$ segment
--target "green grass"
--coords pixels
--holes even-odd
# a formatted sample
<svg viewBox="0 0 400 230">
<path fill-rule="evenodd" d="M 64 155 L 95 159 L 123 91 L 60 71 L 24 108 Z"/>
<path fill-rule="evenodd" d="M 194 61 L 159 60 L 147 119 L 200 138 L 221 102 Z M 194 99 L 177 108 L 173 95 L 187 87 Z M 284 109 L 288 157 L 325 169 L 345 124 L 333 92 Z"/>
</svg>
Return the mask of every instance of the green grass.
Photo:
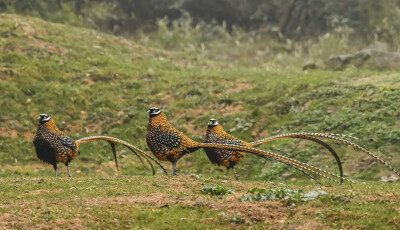
<svg viewBox="0 0 400 230">
<path fill-rule="evenodd" d="M 189 228 L 202 229 L 223 229 L 228 227 L 243 228 L 289 228 L 301 225 L 320 228 L 393 229 L 400 227 L 398 203 L 400 199 L 399 187 L 398 183 L 386 184 L 372 182 L 321 188 L 329 194 L 311 201 L 290 203 L 283 199 L 271 201 L 240 201 L 240 197 L 252 188 L 277 189 L 281 191 L 300 190 L 307 192 L 318 188 L 314 186 L 289 182 L 284 184 L 271 182 L 229 181 L 205 177 L 185 176 L 170 177 L 160 176 L 118 176 L 103 177 L 91 174 L 70 178 L 56 178 L 51 175 L 39 176 L 17 176 L 3 173 L 0 178 L 0 228 L 21 228 L 28 224 L 35 228 L 43 226 L 50 228 L 59 227 L 80 228 L 84 227 L 95 228 L 124 228 L 181 229 Z M 222 196 L 213 196 L 202 192 L 203 186 L 210 183 L 219 184 L 234 189 L 236 193 Z"/>
</svg>

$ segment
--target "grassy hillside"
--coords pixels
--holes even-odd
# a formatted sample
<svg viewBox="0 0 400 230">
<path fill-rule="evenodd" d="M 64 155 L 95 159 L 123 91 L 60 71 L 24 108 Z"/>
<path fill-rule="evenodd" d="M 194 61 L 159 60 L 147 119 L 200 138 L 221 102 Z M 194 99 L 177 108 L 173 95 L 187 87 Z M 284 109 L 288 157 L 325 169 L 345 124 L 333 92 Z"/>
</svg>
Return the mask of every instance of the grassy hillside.
<svg viewBox="0 0 400 230">
<path fill-rule="evenodd" d="M 173 124 L 198 142 L 203 139 L 208 118 L 217 118 L 225 129 L 234 135 L 249 141 L 280 133 L 305 131 L 349 134 L 359 138 L 356 142 L 387 159 L 396 168 L 400 168 L 399 148 L 400 144 L 400 94 L 399 73 L 363 71 L 351 68 L 341 72 L 321 71 L 303 71 L 272 64 L 249 68 L 237 64 L 219 63 L 186 54 L 154 49 L 141 46 L 132 41 L 86 29 L 51 23 L 38 19 L 6 14 L 0 16 L 0 107 L 0 161 L 1 173 L 11 173 L 33 175 L 53 174 L 50 166 L 39 164 L 35 156 L 32 141 L 36 129 L 38 113 L 49 113 L 61 129 L 74 138 L 101 134 L 122 138 L 143 149 L 148 150 L 145 141 L 147 118 L 146 110 L 152 106 L 162 107 Z M 82 145 L 80 157 L 71 164 L 75 173 L 99 172 L 105 175 L 115 175 L 110 150 L 105 143 Z M 334 159 L 318 146 L 309 143 L 287 140 L 262 147 L 335 171 Z M 268 180 L 303 176 L 278 163 L 264 161 L 249 155 L 236 168 L 244 179 Z M 375 179 L 390 172 L 384 168 L 377 166 L 364 154 L 342 145 L 334 144 L 342 158 L 346 174 L 354 178 Z M 223 176 L 225 171 L 210 164 L 203 151 L 199 151 L 184 158 L 178 165 L 180 173 L 199 173 L 210 176 Z M 123 175 L 150 174 L 149 170 L 144 171 L 137 160 L 125 150 L 118 148 Z"/>
</svg>

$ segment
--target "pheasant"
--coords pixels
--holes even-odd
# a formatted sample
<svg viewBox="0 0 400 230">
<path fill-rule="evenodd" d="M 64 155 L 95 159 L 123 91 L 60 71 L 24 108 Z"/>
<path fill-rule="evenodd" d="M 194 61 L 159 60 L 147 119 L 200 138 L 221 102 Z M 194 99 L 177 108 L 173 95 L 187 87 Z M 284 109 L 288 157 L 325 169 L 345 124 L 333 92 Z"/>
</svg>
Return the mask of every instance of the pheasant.
<svg viewBox="0 0 400 230">
<path fill-rule="evenodd" d="M 324 147 L 328 149 L 335 158 L 339 167 L 340 175 L 343 179 L 343 171 L 341 162 L 339 157 L 335 151 L 328 144 L 317 138 L 326 138 L 335 140 L 352 146 L 366 153 L 385 165 L 399 176 L 399 172 L 390 165 L 385 161 L 379 157 L 362 147 L 356 144 L 341 138 L 335 136 L 339 134 L 308 133 L 304 132 L 298 133 L 294 133 L 282 134 L 270 137 L 249 143 L 236 138 L 226 133 L 223 129 L 221 125 L 214 119 L 210 119 L 207 130 L 205 143 L 206 142 L 222 143 L 227 142 L 236 142 L 236 144 L 245 146 L 252 147 L 277 140 L 285 138 L 298 138 L 313 141 L 324 146 Z M 243 155 L 243 153 L 239 153 L 231 151 L 222 150 L 218 149 L 207 149 L 206 152 L 211 162 L 218 165 L 222 165 L 233 168 L 236 177 L 237 176 L 233 166 L 230 166 L 231 162 L 237 163 L 237 155 Z M 222 155 L 222 160 L 216 158 L 221 158 Z M 343 181 L 341 178 L 341 184 Z"/>
<path fill-rule="evenodd" d="M 341 183 L 332 177 L 341 179 L 343 178 L 334 174 L 305 163 L 286 157 L 270 152 L 260 150 L 245 146 L 225 144 L 207 143 L 202 143 L 194 141 L 178 130 L 170 124 L 161 109 L 153 107 L 148 110 L 149 116 L 149 121 L 147 129 L 146 141 L 151 151 L 158 160 L 171 162 L 173 166 L 172 175 L 176 175 L 176 162 L 185 155 L 201 148 L 206 148 L 230 150 L 234 150 L 244 152 L 248 152 L 264 158 L 269 158 L 286 164 L 299 170 L 313 173 L 338 183 Z M 352 182 L 351 180 L 344 178 L 343 179 L 347 181 Z"/>
<path fill-rule="evenodd" d="M 58 176 L 57 169 L 57 163 L 64 163 L 67 167 L 69 177 L 73 177 L 70 172 L 69 163 L 76 158 L 78 153 L 80 144 L 100 140 L 105 140 L 111 145 L 117 169 L 118 169 L 118 163 L 115 148 L 115 143 L 119 143 L 129 148 L 132 152 L 138 156 L 142 163 L 144 163 L 139 154 L 145 158 L 151 166 L 154 174 L 155 172 L 154 167 L 148 159 L 149 158 L 156 162 L 164 171 L 166 174 L 166 171 L 159 162 L 141 150 L 126 142 L 117 138 L 105 136 L 95 136 L 83 138 L 75 141 L 63 132 L 59 130 L 52 118 L 46 114 L 41 114 L 39 117 L 39 123 L 35 137 L 33 141 L 38 159 L 52 165 L 55 171 L 55 175 Z"/>
<path fill-rule="evenodd" d="M 222 127 L 216 119 L 211 119 L 209 120 L 204 143 L 215 143 L 237 145 L 242 146 L 253 147 L 257 144 L 247 142 L 233 136 L 225 132 Z M 243 152 L 238 152 L 229 150 L 221 149 L 212 149 L 204 148 L 205 151 L 210 161 L 214 164 L 219 166 L 222 165 L 227 168 L 227 175 L 229 175 L 229 169 L 233 169 L 236 179 L 239 180 L 239 178 L 235 170 L 234 166 L 240 161 L 244 154 Z M 340 175 L 343 179 L 342 163 L 341 165 L 340 159 L 336 152 L 326 143 L 318 139 L 311 137 L 297 137 L 300 138 L 307 139 L 318 143 L 322 145 L 328 149 L 332 154 L 335 158 L 338 164 Z M 343 181 L 341 178 L 341 184 Z"/>
</svg>

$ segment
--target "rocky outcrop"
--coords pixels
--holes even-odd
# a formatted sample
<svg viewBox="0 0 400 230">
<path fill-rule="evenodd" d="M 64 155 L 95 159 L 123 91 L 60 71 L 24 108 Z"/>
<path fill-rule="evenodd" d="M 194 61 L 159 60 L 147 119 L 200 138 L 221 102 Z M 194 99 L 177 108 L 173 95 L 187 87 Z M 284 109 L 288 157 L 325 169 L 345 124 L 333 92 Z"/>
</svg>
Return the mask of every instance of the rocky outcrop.
<svg viewBox="0 0 400 230">
<path fill-rule="evenodd" d="M 352 65 L 358 68 L 372 69 L 381 70 L 400 70 L 400 53 L 394 52 L 390 52 L 372 49 L 366 49 L 352 54 L 348 54 L 333 56 L 328 59 L 325 63 L 326 69 L 336 70 L 340 70 L 345 68 L 350 65 Z"/>
</svg>

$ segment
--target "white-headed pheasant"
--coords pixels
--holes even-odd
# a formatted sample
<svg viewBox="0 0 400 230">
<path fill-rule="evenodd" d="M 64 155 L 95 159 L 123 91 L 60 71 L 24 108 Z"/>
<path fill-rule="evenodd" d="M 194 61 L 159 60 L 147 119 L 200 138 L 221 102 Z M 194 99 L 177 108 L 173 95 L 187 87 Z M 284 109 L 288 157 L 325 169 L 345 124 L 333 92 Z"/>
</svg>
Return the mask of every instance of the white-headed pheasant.
<svg viewBox="0 0 400 230">
<path fill-rule="evenodd" d="M 216 119 L 210 119 L 207 129 L 205 141 L 207 143 L 223 143 L 251 147 L 278 140 L 285 138 L 296 138 L 309 140 L 320 144 L 329 150 L 334 157 L 338 165 L 341 178 L 341 183 L 343 183 L 343 171 L 341 162 L 339 157 L 332 147 L 318 138 L 326 138 L 335 140 L 352 146 L 370 155 L 399 175 L 400 174 L 385 161 L 369 151 L 356 144 L 338 137 L 334 136 L 335 134 L 311 133 L 294 133 L 282 134 L 270 137 L 249 143 L 239 139 L 225 132 Z M 232 151 L 221 149 L 205 149 L 207 155 L 211 162 L 217 165 L 224 165 L 227 169 L 231 168 L 234 170 L 236 178 L 238 178 L 234 168 L 234 166 L 241 158 L 245 154 L 242 152 Z"/>
<path fill-rule="evenodd" d="M 78 153 L 80 144 L 101 140 L 107 141 L 111 145 L 117 168 L 118 170 L 118 165 L 115 148 L 115 143 L 121 144 L 129 148 L 132 152 L 136 154 L 143 163 L 139 155 L 140 154 L 148 161 L 152 168 L 154 173 L 154 169 L 151 163 L 148 159 L 149 158 L 153 160 L 166 172 L 159 162 L 141 150 L 126 142 L 117 138 L 105 136 L 96 136 L 86 137 L 75 141 L 63 132 L 59 130 L 52 118 L 46 114 L 41 114 L 39 118 L 39 123 L 35 137 L 33 141 L 38 159 L 52 165 L 55 171 L 56 176 L 58 176 L 57 171 L 57 163 L 64 163 L 67 167 L 69 176 L 72 176 L 70 172 L 69 163 L 76 158 Z"/>
<path fill-rule="evenodd" d="M 173 166 L 172 174 L 176 176 L 176 164 L 179 159 L 185 155 L 201 148 L 209 148 L 216 149 L 233 150 L 241 152 L 248 152 L 264 158 L 269 158 L 284 163 L 301 171 L 307 171 L 339 183 L 340 182 L 330 177 L 332 177 L 341 179 L 342 177 L 302 162 L 283 156 L 273 153 L 256 149 L 250 147 L 228 144 L 206 143 L 202 143 L 194 141 L 178 130 L 169 123 L 164 113 L 158 108 L 153 107 L 148 110 L 149 116 L 149 121 L 147 129 L 146 141 L 151 151 L 158 160 L 171 162 Z"/>
</svg>

